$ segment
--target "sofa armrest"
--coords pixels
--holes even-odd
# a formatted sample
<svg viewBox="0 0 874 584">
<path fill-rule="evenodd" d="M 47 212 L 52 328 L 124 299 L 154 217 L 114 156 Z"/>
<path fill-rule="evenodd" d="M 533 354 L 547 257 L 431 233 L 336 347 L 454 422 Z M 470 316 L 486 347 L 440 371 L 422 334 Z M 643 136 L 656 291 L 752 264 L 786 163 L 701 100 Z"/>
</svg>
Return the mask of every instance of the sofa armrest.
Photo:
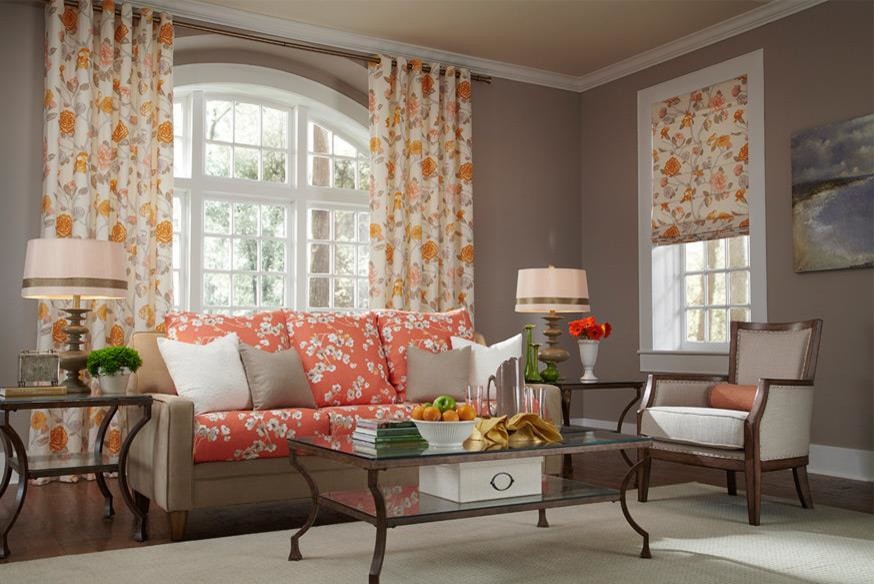
<svg viewBox="0 0 874 584">
<path fill-rule="evenodd" d="M 180 396 L 165 394 L 149 394 L 153 397 L 152 418 L 141 431 L 132 445 L 130 452 L 128 473 L 131 487 L 144 495 L 166 511 L 188 510 L 193 508 L 193 455 L 194 411 L 193 402 Z"/>
<path fill-rule="evenodd" d="M 810 434 L 813 410 L 814 388 L 813 382 L 807 380 L 762 379 L 758 381 L 756 398 L 748 419 L 753 428 L 758 428 L 759 456 L 762 461 L 802 457 L 809 456 Z"/>
</svg>

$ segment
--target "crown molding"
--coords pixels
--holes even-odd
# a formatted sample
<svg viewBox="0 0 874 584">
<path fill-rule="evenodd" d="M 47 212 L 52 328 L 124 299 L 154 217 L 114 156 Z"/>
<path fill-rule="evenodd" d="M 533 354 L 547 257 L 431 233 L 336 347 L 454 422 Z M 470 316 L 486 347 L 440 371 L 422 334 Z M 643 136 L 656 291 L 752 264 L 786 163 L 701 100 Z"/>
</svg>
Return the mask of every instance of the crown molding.
<svg viewBox="0 0 874 584">
<path fill-rule="evenodd" d="M 233 8 L 209 4 L 196 0 L 146 0 L 147 6 L 167 12 L 177 17 L 289 39 L 365 53 L 399 55 L 461 66 L 482 74 L 504 79 L 576 92 L 582 92 L 748 31 L 822 3 L 828 0 L 773 0 L 762 6 L 671 42 L 582 76 L 570 75 L 406 43 L 392 41 L 315 25 L 257 14 Z"/>
</svg>

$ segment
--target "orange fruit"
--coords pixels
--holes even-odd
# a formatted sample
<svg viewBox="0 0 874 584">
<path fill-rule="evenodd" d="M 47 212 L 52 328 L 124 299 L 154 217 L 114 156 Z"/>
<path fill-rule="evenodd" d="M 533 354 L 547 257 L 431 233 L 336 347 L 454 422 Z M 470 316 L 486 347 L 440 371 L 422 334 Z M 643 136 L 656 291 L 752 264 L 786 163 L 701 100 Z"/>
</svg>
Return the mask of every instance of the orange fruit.
<svg viewBox="0 0 874 584">
<path fill-rule="evenodd" d="M 424 407 L 422 405 L 418 405 L 413 408 L 411 415 L 412 420 L 423 420 Z"/>
<path fill-rule="evenodd" d="M 439 409 L 435 407 L 431 406 L 423 409 L 423 420 L 428 421 L 440 421 L 441 417 L 441 413 Z"/>
<path fill-rule="evenodd" d="M 476 412 L 473 406 L 467 404 L 463 404 L 458 407 L 456 411 L 459 419 L 463 421 L 468 421 L 476 419 Z"/>
<path fill-rule="evenodd" d="M 459 414 L 454 410 L 448 410 L 442 413 L 442 418 L 444 422 L 455 422 L 459 421 Z"/>
</svg>

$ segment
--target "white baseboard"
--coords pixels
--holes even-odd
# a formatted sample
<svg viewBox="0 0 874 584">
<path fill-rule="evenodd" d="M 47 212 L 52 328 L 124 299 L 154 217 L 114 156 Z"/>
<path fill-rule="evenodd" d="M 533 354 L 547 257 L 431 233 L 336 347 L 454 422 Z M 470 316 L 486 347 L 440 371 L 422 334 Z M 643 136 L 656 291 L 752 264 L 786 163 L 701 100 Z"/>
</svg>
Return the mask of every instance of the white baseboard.
<svg viewBox="0 0 874 584">
<path fill-rule="evenodd" d="M 874 451 L 844 448 L 817 444 L 811 444 L 810 451 L 810 464 L 807 470 L 811 473 L 868 482 L 874 482 Z M 583 418 L 572 418 L 571 424 L 615 430 L 616 422 L 606 420 Z M 630 434 L 636 433 L 636 423 L 624 422 L 622 429 L 623 433 Z"/>
</svg>

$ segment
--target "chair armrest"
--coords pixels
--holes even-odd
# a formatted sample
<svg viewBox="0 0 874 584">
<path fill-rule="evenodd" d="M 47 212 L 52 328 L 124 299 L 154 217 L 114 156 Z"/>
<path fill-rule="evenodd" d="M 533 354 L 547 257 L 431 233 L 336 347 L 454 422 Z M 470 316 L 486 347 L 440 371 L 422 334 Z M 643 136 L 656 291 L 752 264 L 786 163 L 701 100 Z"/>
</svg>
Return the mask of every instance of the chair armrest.
<svg viewBox="0 0 874 584">
<path fill-rule="evenodd" d="M 758 434 L 760 461 L 804 457 L 809 455 L 810 435 L 813 409 L 814 389 L 813 381 L 763 378 L 758 380 L 756 397 L 748 418 L 748 423 L 754 436 Z"/>
<path fill-rule="evenodd" d="M 193 402 L 185 398 L 168 394 L 148 394 L 153 397 L 152 418 L 141 431 L 132 445 L 129 460 L 129 478 L 132 488 L 146 496 L 166 511 L 188 510 L 193 507 L 192 495 L 193 489 L 193 456 L 194 410 Z"/>
<path fill-rule="evenodd" d="M 726 381 L 728 377 L 719 375 L 682 374 L 649 374 L 645 391 L 639 412 L 648 407 L 671 406 L 707 407 L 707 391 L 713 384 Z"/>
</svg>

